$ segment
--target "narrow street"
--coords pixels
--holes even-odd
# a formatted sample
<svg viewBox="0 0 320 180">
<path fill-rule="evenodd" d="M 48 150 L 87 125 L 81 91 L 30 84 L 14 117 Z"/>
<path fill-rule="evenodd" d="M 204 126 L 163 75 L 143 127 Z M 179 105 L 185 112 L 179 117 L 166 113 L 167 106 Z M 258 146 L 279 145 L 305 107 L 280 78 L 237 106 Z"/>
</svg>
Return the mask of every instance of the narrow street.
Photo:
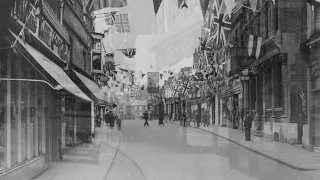
<svg viewBox="0 0 320 180">
<path fill-rule="evenodd" d="M 313 179 L 301 171 L 297 171 L 255 153 L 226 140 L 212 134 L 196 128 L 184 128 L 172 123 L 165 123 L 164 127 L 159 127 L 156 121 L 150 121 L 150 127 L 143 127 L 143 120 L 128 120 L 123 122 L 122 136 L 119 148 L 106 178 L 108 180 L 148 179 L 149 180 L 171 180 L 185 179 L 204 180 L 208 179 L 223 180 L 235 179 L 240 180 L 294 180 L 292 179 L 302 180 Z"/>
</svg>

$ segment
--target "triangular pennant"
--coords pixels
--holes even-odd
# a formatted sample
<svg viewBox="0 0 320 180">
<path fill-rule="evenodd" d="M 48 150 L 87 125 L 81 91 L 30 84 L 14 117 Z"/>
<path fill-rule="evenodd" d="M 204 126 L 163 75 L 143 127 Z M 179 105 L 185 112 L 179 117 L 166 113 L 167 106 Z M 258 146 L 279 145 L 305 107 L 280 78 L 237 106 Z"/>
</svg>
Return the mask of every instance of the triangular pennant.
<svg viewBox="0 0 320 180">
<path fill-rule="evenodd" d="M 162 0 L 153 0 L 154 7 L 154 11 L 156 15 L 162 2 Z"/>
<path fill-rule="evenodd" d="M 130 58 L 134 58 L 134 57 L 136 53 L 136 48 L 130 48 L 128 49 L 122 49 L 120 50 L 126 57 Z"/>
</svg>

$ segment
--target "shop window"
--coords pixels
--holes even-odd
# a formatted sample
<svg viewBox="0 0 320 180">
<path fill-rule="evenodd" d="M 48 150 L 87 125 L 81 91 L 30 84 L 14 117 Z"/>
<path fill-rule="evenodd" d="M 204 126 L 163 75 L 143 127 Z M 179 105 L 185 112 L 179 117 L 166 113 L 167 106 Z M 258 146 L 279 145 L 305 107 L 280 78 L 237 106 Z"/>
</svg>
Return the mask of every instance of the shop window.
<svg viewBox="0 0 320 180">
<path fill-rule="evenodd" d="M 35 129 L 37 109 L 36 105 L 37 91 L 37 83 L 33 82 L 31 82 L 30 85 L 30 104 L 29 108 L 30 114 L 30 131 L 28 134 L 30 137 L 30 153 L 31 157 L 33 157 L 37 154 L 34 152 L 38 149 L 35 149 L 36 143 Z M 32 79 L 36 79 L 36 77 L 35 70 L 30 68 L 31 77 Z"/>
<path fill-rule="evenodd" d="M 28 89 L 30 89 L 29 85 L 30 84 L 22 80 L 21 85 L 21 155 L 22 161 L 27 160 L 27 119 L 29 115 L 28 106 L 29 101 L 28 94 Z M 25 67 L 23 68 L 21 68 L 21 77 L 24 77 L 29 78 L 29 66 L 27 61 L 22 60 L 21 63 L 21 67 Z"/>
<path fill-rule="evenodd" d="M 18 81 L 11 81 L 11 89 L 10 87 L 11 95 L 11 104 L 10 102 L 11 110 L 10 108 L 11 114 L 11 120 L 10 118 L 11 126 L 11 165 L 16 165 L 18 162 L 18 130 L 17 126 L 18 118 L 19 112 L 18 114 L 19 108 L 19 98 L 18 94 L 19 92 Z M 21 62 L 15 57 L 18 57 L 12 54 L 12 57 L 10 61 L 11 65 L 11 78 L 20 78 L 18 72 L 20 72 L 18 62 Z"/>
<path fill-rule="evenodd" d="M 101 39 L 93 39 L 93 49 L 96 50 L 101 50 Z"/>
<path fill-rule="evenodd" d="M 101 71 L 102 69 L 101 53 L 93 53 L 92 58 L 92 70 L 96 70 Z"/>
<path fill-rule="evenodd" d="M 6 113 L 7 109 L 6 106 L 7 82 L 8 81 L 0 81 L 0 170 L 2 170 L 6 168 L 5 148 L 6 148 L 6 140 L 5 136 L 6 132 L 6 122 L 7 124 Z M 4 52 L 5 51 L 0 51 L 0 66 L 1 70 L 0 72 L 1 77 L 6 77 L 7 72 L 7 68 L 3 68 L 3 67 L 7 67 L 7 63 L 5 60 L 6 58 L 6 54 L 2 52 Z"/>
<path fill-rule="evenodd" d="M 42 102 L 44 88 L 44 84 L 38 84 L 38 93 L 39 95 L 37 99 L 38 107 L 38 150 L 39 154 L 42 154 L 42 138 L 44 138 L 46 137 L 43 137 L 42 131 L 43 125 L 42 119 L 43 115 L 43 100 Z"/>
<path fill-rule="evenodd" d="M 275 64 L 274 69 L 275 69 L 274 74 L 275 72 L 274 77 L 276 77 L 276 79 L 274 82 L 275 100 L 274 98 L 275 104 L 275 108 L 278 108 L 283 107 L 283 96 L 282 79 L 282 66 L 280 62 L 279 62 Z"/>
</svg>

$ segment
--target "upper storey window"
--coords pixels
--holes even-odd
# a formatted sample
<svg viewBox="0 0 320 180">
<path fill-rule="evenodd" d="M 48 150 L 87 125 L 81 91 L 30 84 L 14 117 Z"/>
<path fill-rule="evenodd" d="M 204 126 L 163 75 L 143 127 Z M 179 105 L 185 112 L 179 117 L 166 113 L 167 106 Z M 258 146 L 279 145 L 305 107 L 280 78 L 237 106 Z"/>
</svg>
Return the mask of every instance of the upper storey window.
<svg viewBox="0 0 320 180">
<path fill-rule="evenodd" d="M 101 39 L 94 39 L 93 44 L 93 49 L 96 50 L 101 50 Z"/>
</svg>

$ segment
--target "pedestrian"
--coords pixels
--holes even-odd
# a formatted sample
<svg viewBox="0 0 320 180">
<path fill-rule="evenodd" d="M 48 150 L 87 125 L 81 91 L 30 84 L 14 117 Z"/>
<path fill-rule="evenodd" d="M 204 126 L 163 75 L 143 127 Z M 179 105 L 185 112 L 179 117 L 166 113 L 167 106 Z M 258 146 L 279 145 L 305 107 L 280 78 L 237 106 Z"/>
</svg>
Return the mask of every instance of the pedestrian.
<svg viewBox="0 0 320 180">
<path fill-rule="evenodd" d="M 198 127 L 200 127 L 201 119 L 201 113 L 199 110 L 196 115 L 197 128 Z"/>
<path fill-rule="evenodd" d="M 162 125 L 164 126 L 163 118 L 164 119 L 162 112 L 161 114 L 160 112 L 159 117 L 159 124 L 158 122 L 159 126 Z"/>
<path fill-rule="evenodd" d="M 144 127 L 147 125 L 148 126 L 149 126 L 148 121 L 148 113 L 146 110 L 143 114 L 145 120 Z"/>
<path fill-rule="evenodd" d="M 182 116 L 183 120 L 183 126 L 186 127 L 187 123 L 187 117 L 185 111 L 183 114 L 183 118 Z"/>
<path fill-rule="evenodd" d="M 251 112 L 249 112 L 248 114 L 247 112 L 247 116 L 245 120 L 245 121 L 244 125 L 245 123 L 245 141 L 250 141 L 251 134 L 251 130 L 253 118 L 251 114 Z"/>
<path fill-rule="evenodd" d="M 110 113 L 110 125 L 111 129 L 113 129 L 115 120 L 115 116 L 111 110 Z"/>
</svg>

